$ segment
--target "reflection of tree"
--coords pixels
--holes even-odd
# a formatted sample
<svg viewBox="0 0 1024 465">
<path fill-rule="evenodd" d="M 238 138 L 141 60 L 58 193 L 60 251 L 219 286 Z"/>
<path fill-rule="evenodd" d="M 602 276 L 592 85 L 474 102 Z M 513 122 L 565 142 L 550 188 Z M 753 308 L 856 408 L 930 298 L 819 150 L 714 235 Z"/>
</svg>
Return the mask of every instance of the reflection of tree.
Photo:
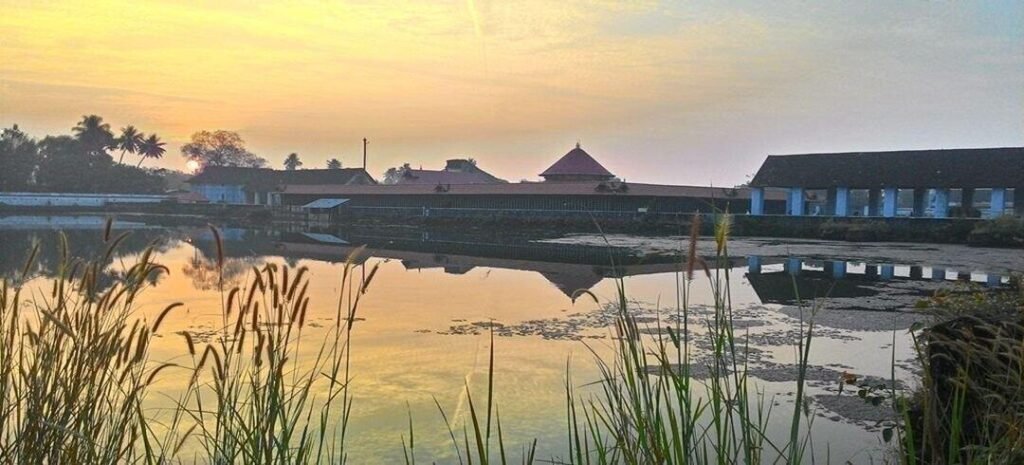
<svg viewBox="0 0 1024 465">
<path fill-rule="evenodd" d="M 36 243 L 40 246 L 29 271 L 29 277 L 39 276 L 50 277 L 56 276 L 63 259 L 60 232 L 55 230 L 0 230 L 0 279 L 14 280 L 20 277 L 26 263 Z M 166 252 L 173 241 L 171 235 L 165 230 L 140 229 L 132 231 L 118 244 L 116 249 L 104 266 L 103 272 L 98 277 L 98 289 L 101 290 L 114 283 L 117 276 L 124 271 L 120 265 L 122 257 L 141 253 L 148 247 L 154 247 L 154 253 Z M 105 243 L 100 230 L 67 230 L 63 232 L 67 239 L 68 251 L 68 258 L 86 261 L 97 261 L 103 259 L 106 255 L 109 244 Z M 112 233 L 113 238 L 122 233 L 115 228 Z"/>
<path fill-rule="evenodd" d="M 236 286 L 253 266 L 258 266 L 264 262 L 260 257 L 225 257 L 223 272 L 218 271 L 216 258 L 208 258 L 197 249 L 192 257 L 182 267 L 183 274 L 191 279 L 194 288 L 200 290 L 213 290 L 218 289 L 218 285 L 228 288 Z"/>
</svg>

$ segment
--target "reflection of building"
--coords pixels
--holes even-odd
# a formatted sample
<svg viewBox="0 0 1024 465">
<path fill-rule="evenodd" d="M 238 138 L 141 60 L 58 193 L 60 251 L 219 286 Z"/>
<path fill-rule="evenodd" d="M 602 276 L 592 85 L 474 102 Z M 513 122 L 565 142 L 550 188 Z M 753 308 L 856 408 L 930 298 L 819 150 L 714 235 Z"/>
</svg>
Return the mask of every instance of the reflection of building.
<svg viewBox="0 0 1024 465">
<path fill-rule="evenodd" d="M 377 184 L 364 169 L 320 169 L 298 170 L 276 170 L 264 168 L 253 168 L 209 166 L 188 181 L 193 191 L 202 195 L 213 203 L 272 205 L 280 203 L 276 193 L 288 186 L 299 185 L 354 185 Z"/>
<path fill-rule="evenodd" d="M 925 273 L 926 267 L 917 265 L 901 267 L 901 273 L 897 272 L 897 266 L 892 264 L 868 264 L 854 268 L 849 262 L 839 260 L 819 262 L 820 269 L 805 267 L 804 260 L 797 258 L 783 258 L 767 259 L 763 257 L 752 256 L 747 258 L 748 267 L 747 280 L 763 303 L 791 305 L 823 298 L 831 300 L 844 299 L 864 299 L 886 294 L 892 296 L 897 294 L 909 297 L 907 308 L 912 308 L 915 299 L 929 296 L 936 288 L 935 284 L 948 280 L 950 273 L 944 268 L 932 267 Z M 992 273 L 983 275 L 982 281 L 991 288 L 1002 284 L 1002 276 Z M 952 273 L 956 280 L 973 281 L 972 273 Z M 762 268 L 768 265 L 764 260 L 783 265 L 781 269 L 767 272 Z M 882 288 L 897 285 L 900 290 Z"/>
<path fill-rule="evenodd" d="M 985 196 L 984 215 L 990 217 L 1004 215 L 1011 199 L 1017 214 L 1024 212 L 1024 202 L 1013 198 L 1020 187 L 1024 189 L 1024 147 L 1007 148 L 961 149 L 846 153 L 829 153 L 775 156 L 769 156 L 751 182 L 754 187 L 751 214 L 772 213 L 761 207 L 765 187 L 788 188 L 786 212 L 791 215 L 877 216 L 892 217 L 902 215 L 943 218 L 951 215 L 951 197 L 956 190 L 960 197 L 960 214 L 971 217 L 976 211 L 976 193 Z M 825 202 L 813 207 L 806 201 L 813 195 L 810 191 L 820 191 Z M 856 196 L 853 191 L 865 192 L 863 204 L 854 206 L 853 202 Z M 910 194 L 913 201 L 901 202 L 900 196 Z"/>
</svg>

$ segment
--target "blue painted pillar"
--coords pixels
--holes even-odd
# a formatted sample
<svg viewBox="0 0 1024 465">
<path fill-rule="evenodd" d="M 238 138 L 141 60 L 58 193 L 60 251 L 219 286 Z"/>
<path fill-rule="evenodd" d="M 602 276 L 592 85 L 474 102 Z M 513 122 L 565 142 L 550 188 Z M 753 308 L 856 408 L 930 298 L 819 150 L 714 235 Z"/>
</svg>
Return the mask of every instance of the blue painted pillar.
<svg viewBox="0 0 1024 465">
<path fill-rule="evenodd" d="M 987 218 L 995 218 L 1003 215 L 1006 207 L 1006 188 L 993 188 L 991 191 L 991 199 L 989 211 L 987 213 Z"/>
<path fill-rule="evenodd" d="M 931 276 L 933 280 L 940 281 L 944 281 L 946 278 L 946 269 L 942 268 L 933 267 L 931 271 Z"/>
<path fill-rule="evenodd" d="M 986 285 L 991 288 L 999 287 L 1001 284 L 1001 276 L 993 273 L 989 273 L 986 278 Z"/>
<path fill-rule="evenodd" d="M 787 208 L 788 206 L 788 213 L 792 216 L 802 216 L 804 213 L 804 189 L 800 187 L 792 187 L 789 192 Z"/>
<path fill-rule="evenodd" d="M 938 218 L 947 218 L 949 215 L 949 188 L 936 188 L 934 191 L 934 200 L 933 217 Z"/>
<path fill-rule="evenodd" d="M 847 271 L 847 262 L 843 261 L 837 261 L 832 263 L 832 275 L 834 279 L 840 279 L 845 278 Z"/>
<path fill-rule="evenodd" d="M 887 264 L 885 265 L 881 265 L 881 275 L 882 279 L 889 280 L 893 279 L 895 276 L 895 266 L 891 264 Z"/>
<path fill-rule="evenodd" d="M 751 195 L 750 214 L 757 216 L 764 214 L 764 198 L 765 192 L 763 187 L 752 187 L 750 195 Z"/>
<path fill-rule="evenodd" d="M 792 275 L 799 275 L 802 269 L 802 260 L 798 258 L 788 258 L 785 266 L 787 272 Z"/>
<path fill-rule="evenodd" d="M 748 262 L 748 274 L 761 274 L 762 269 L 761 256 L 748 256 L 747 260 Z"/>
<path fill-rule="evenodd" d="M 884 189 L 883 208 L 883 216 L 889 218 L 895 217 L 897 212 L 898 202 L 898 188 L 892 187 L 888 187 Z"/>
<path fill-rule="evenodd" d="M 849 197 L 850 189 L 847 187 L 837 187 L 835 190 L 835 194 L 834 215 L 840 217 L 844 217 L 849 215 Z"/>
</svg>

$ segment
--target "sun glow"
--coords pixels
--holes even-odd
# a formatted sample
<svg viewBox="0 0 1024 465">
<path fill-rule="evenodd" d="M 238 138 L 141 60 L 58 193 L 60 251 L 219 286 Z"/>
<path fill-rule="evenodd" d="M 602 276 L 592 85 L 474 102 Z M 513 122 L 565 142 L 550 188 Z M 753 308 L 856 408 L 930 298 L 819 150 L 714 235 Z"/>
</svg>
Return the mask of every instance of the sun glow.
<svg viewBox="0 0 1024 465">
<path fill-rule="evenodd" d="M 194 160 L 189 160 L 186 164 L 186 168 L 189 173 L 194 173 L 198 171 L 200 167 L 200 163 Z"/>
</svg>

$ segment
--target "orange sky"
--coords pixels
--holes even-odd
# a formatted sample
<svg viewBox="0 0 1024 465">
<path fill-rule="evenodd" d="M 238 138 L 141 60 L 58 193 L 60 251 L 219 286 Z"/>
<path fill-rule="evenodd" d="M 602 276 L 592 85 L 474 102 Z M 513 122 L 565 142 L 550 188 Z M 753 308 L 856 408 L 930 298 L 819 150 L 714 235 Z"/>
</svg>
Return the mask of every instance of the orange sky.
<svg viewBox="0 0 1024 465">
<path fill-rule="evenodd" d="M 375 175 L 403 161 L 434 168 L 455 155 L 476 158 L 484 169 L 511 180 L 533 178 L 580 139 L 589 152 L 626 180 L 694 184 L 735 184 L 756 170 L 765 154 L 816 151 L 1024 145 L 1024 9 L 1016 2 L 909 3 L 893 6 L 893 2 L 733 4 L 727 7 L 711 3 L 483 1 L 431 2 L 217 2 L 218 6 L 145 1 L 27 2 L 0 0 L 0 125 L 18 124 L 34 136 L 67 132 L 83 114 L 97 113 L 118 128 L 128 124 L 162 135 L 171 145 L 161 166 L 185 167 L 177 148 L 193 132 L 206 129 L 238 130 L 252 150 L 278 166 L 288 152 L 299 152 L 308 167 L 321 167 L 327 158 L 339 157 L 347 167 L 360 164 L 361 137 L 370 138 L 370 171 Z"/>
</svg>

